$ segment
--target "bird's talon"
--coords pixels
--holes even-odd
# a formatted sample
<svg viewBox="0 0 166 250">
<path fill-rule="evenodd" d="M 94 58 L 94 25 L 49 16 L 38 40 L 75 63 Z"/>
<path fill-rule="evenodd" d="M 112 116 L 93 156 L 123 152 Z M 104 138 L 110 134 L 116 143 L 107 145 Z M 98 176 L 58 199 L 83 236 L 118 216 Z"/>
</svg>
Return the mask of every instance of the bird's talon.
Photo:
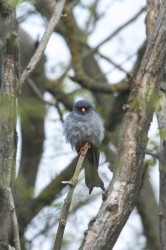
<svg viewBox="0 0 166 250">
<path fill-rule="evenodd" d="M 86 142 L 86 144 L 82 147 L 80 148 L 80 152 L 77 154 L 81 155 L 85 155 L 85 149 L 87 146 L 89 150 L 90 146 L 91 148 L 90 143 Z"/>
<path fill-rule="evenodd" d="M 83 146 L 81 149 L 80 147 L 80 152 L 77 154 L 81 155 L 84 155 L 85 154 L 84 150 L 85 150 Z"/>
<path fill-rule="evenodd" d="M 91 147 L 90 143 L 86 142 L 87 143 L 83 146 L 86 147 L 87 145 L 88 149 Z"/>
</svg>

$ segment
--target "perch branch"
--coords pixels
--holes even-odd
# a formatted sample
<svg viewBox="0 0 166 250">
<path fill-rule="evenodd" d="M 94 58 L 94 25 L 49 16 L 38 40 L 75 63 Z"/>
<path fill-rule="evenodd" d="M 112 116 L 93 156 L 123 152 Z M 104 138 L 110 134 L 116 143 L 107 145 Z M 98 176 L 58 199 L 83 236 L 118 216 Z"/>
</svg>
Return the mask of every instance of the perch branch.
<svg viewBox="0 0 166 250">
<path fill-rule="evenodd" d="M 65 2 L 65 0 L 58 0 L 56 3 L 56 5 L 52 16 L 49 22 L 37 49 L 30 61 L 24 70 L 20 77 L 19 82 L 18 80 L 17 90 L 21 89 L 22 86 L 25 81 L 31 73 L 35 68 L 35 67 L 39 61 L 46 47 L 51 35 L 55 28 L 55 27 L 58 23 L 61 16 L 62 12 Z"/>
<path fill-rule="evenodd" d="M 59 223 L 59 224 L 55 241 L 54 250 L 60 250 L 61 248 L 62 241 L 66 224 L 69 213 L 69 211 L 71 203 L 74 190 L 78 182 L 78 178 L 81 170 L 82 169 L 82 165 L 89 147 L 88 143 L 87 142 L 81 150 L 81 154 L 78 161 L 74 174 L 71 180 L 69 181 L 65 181 L 61 182 L 64 184 L 68 184 L 69 186 L 69 190 L 66 198 L 63 205 L 61 216 Z"/>
</svg>

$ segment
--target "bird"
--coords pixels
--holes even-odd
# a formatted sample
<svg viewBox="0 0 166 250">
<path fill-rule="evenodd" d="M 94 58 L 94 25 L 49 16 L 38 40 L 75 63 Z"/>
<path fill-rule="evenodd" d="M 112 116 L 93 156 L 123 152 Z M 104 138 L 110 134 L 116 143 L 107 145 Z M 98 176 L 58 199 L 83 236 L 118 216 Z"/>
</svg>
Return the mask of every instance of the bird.
<svg viewBox="0 0 166 250">
<path fill-rule="evenodd" d="M 79 154 L 82 147 L 87 143 L 89 144 L 89 148 L 85 158 L 85 181 L 86 185 L 89 189 L 89 193 L 90 195 L 94 187 L 100 187 L 104 192 L 104 184 L 98 173 L 99 160 L 100 152 L 99 147 L 104 137 L 104 128 L 103 121 L 98 113 L 94 109 L 91 103 L 85 100 L 78 100 L 74 105 L 72 111 L 66 118 L 63 125 L 64 133 L 66 140 L 66 142 L 71 144 L 72 149 L 75 149 L 77 152 Z"/>
</svg>

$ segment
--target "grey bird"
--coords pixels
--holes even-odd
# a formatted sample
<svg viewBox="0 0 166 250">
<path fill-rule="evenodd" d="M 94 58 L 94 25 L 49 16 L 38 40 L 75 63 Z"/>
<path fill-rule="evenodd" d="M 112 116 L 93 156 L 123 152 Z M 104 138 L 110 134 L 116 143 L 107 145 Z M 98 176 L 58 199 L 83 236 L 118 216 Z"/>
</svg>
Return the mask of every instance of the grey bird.
<svg viewBox="0 0 166 250">
<path fill-rule="evenodd" d="M 71 113 L 67 116 L 64 122 L 64 134 L 67 142 L 71 144 L 72 148 L 76 149 L 77 153 L 79 153 L 81 148 L 88 142 L 90 146 L 87 153 L 85 160 L 85 182 L 89 190 L 89 194 L 91 193 L 94 187 L 100 187 L 103 191 L 105 190 L 103 181 L 101 179 L 98 174 L 99 158 L 100 153 L 99 148 L 100 144 L 104 137 L 104 129 L 103 122 L 98 113 L 95 112 L 93 107 L 87 100 L 81 100 L 76 102 Z"/>
</svg>

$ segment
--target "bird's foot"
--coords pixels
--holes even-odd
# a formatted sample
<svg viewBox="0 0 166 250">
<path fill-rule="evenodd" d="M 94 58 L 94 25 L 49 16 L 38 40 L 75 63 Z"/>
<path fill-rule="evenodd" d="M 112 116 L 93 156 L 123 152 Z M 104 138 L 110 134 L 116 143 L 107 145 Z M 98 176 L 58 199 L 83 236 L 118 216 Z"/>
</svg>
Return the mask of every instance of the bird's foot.
<svg viewBox="0 0 166 250">
<path fill-rule="evenodd" d="M 89 142 L 86 142 L 84 146 L 80 148 L 80 152 L 77 154 L 81 155 L 85 155 L 85 148 L 88 148 L 88 150 L 91 146 Z"/>
</svg>

